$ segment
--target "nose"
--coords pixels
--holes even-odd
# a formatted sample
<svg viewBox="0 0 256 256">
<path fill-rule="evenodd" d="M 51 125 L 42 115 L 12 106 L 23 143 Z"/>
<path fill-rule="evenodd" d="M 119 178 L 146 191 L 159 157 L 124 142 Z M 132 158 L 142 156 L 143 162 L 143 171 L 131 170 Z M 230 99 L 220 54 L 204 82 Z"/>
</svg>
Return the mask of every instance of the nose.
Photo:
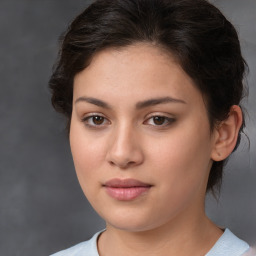
<svg viewBox="0 0 256 256">
<path fill-rule="evenodd" d="M 127 127 L 120 127 L 117 131 L 113 131 L 109 144 L 107 155 L 107 161 L 112 165 L 120 168 L 121 169 L 125 169 L 137 166 L 143 163 L 144 157 L 141 142 L 140 144 L 140 139 L 138 135 L 134 129 Z"/>
</svg>

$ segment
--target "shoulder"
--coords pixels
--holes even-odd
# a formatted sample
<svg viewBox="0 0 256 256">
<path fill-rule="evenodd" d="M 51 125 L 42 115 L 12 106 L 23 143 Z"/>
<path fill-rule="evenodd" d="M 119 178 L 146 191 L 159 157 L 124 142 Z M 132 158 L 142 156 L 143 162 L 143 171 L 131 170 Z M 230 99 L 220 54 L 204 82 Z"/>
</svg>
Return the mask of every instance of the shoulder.
<svg viewBox="0 0 256 256">
<path fill-rule="evenodd" d="M 240 239 L 236 236 L 228 229 L 227 228 L 223 234 L 212 248 L 205 256 L 241 256 L 245 254 L 250 248 L 248 244 L 244 241 Z"/>
<path fill-rule="evenodd" d="M 97 240 L 102 231 L 98 232 L 89 240 L 84 242 L 82 242 L 74 246 L 56 253 L 49 256 L 82 256 L 80 255 L 89 256 L 99 256 L 97 248 Z"/>
</svg>

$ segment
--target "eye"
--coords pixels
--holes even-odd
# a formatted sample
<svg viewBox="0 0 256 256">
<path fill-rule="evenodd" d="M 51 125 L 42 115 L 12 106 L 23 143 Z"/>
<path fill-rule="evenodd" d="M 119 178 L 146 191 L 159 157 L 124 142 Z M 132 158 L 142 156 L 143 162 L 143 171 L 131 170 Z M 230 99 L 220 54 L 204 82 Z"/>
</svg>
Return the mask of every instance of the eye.
<svg viewBox="0 0 256 256">
<path fill-rule="evenodd" d="M 157 116 L 153 116 L 147 119 L 144 123 L 145 124 L 147 124 L 155 126 L 167 126 L 174 122 L 175 120 L 174 118 L 166 117 L 167 116 L 155 115 Z"/>
<path fill-rule="evenodd" d="M 93 127 L 99 127 L 104 126 L 110 123 L 110 121 L 104 117 L 100 115 L 96 115 L 96 114 L 94 115 L 90 115 L 83 118 L 82 121 L 86 126 Z"/>
</svg>

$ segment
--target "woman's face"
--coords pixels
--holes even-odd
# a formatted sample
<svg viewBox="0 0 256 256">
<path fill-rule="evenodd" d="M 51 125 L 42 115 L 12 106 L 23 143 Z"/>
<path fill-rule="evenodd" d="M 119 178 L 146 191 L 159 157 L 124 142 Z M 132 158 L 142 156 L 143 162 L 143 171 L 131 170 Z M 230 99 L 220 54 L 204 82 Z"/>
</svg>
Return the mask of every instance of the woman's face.
<svg viewBox="0 0 256 256">
<path fill-rule="evenodd" d="M 144 44 L 137 44 L 121 49 L 107 49 L 97 54 L 93 59 L 90 66 L 75 76 L 73 106 L 70 134 L 71 149 L 78 178 L 84 193 L 94 208 L 106 221 L 108 226 L 130 231 L 143 231 L 153 229 L 169 223 L 177 223 L 182 219 L 193 218 L 203 212 L 204 197 L 210 168 L 212 163 L 211 156 L 214 146 L 214 134 L 211 134 L 205 105 L 202 96 L 189 77 L 175 61 L 172 57 L 155 47 Z"/>
</svg>

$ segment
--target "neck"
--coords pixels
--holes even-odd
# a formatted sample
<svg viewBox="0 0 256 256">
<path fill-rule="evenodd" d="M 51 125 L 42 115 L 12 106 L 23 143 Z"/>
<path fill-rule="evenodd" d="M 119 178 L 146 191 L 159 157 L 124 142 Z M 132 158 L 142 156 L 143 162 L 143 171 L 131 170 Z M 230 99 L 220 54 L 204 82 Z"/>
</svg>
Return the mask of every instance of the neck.
<svg viewBox="0 0 256 256">
<path fill-rule="evenodd" d="M 140 255 L 174 255 L 178 256 L 193 255 L 205 255 L 211 248 L 221 235 L 222 231 L 208 219 L 203 210 L 197 214 L 185 214 L 174 219 L 170 223 L 166 223 L 162 226 L 149 230 L 136 232 L 118 229 L 108 224 L 106 231 L 101 235 L 98 245 L 100 256 L 133 255 L 135 256 Z"/>
</svg>

